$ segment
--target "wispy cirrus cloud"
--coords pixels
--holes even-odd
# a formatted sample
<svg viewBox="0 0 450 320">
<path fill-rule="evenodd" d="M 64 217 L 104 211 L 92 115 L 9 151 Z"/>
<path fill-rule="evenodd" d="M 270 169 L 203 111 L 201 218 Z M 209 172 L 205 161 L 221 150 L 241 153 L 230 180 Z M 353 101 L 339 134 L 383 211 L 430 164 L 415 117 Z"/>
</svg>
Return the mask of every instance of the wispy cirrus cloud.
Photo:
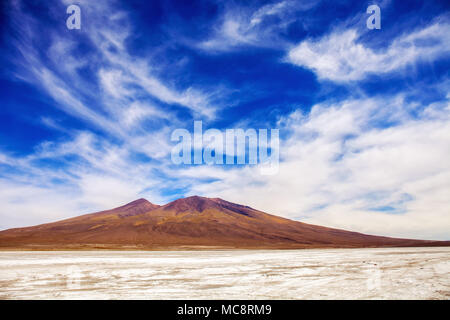
<svg viewBox="0 0 450 320">
<path fill-rule="evenodd" d="M 283 1 L 271 3 L 257 7 L 251 6 L 243 6 L 225 5 L 222 13 L 219 17 L 217 21 L 212 27 L 212 35 L 195 46 L 201 49 L 213 53 L 217 53 L 231 51 L 253 46 L 267 48 L 273 47 L 278 49 L 289 46 L 288 40 L 284 39 L 281 35 L 293 22 L 297 21 L 303 17 L 307 11 L 314 7 L 319 1 L 296 1 L 286 0 Z M 270 19 L 275 20 L 269 22 Z"/>
<path fill-rule="evenodd" d="M 295 65 L 313 70 L 320 78 L 340 82 L 360 80 L 371 74 L 385 74 L 403 69 L 409 65 L 422 61 L 430 61 L 450 54 L 450 24 L 447 16 L 441 16 L 435 23 L 424 28 L 400 35 L 386 48 L 379 50 L 370 47 L 358 41 L 360 35 L 356 29 L 346 29 L 342 30 L 338 28 L 330 34 L 325 35 L 317 39 L 308 39 L 295 46 L 288 52 L 287 61 Z"/>
<path fill-rule="evenodd" d="M 108 113 L 107 117 L 115 121 L 114 117 L 123 115 L 131 104 L 138 99 L 146 98 L 154 99 L 159 103 L 158 108 L 167 114 L 167 104 L 186 108 L 195 114 L 205 117 L 213 117 L 219 106 L 217 98 L 220 93 L 219 89 L 206 92 L 200 87 L 191 86 L 181 89 L 170 83 L 164 83 L 155 71 L 157 63 L 151 55 L 147 58 L 135 57 L 129 54 L 126 42 L 132 33 L 132 26 L 126 13 L 112 3 L 102 1 L 95 3 L 81 1 L 84 14 L 89 18 L 97 11 L 103 12 L 102 16 L 90 19 L 86 22 L 78 35 L 67 35 L 67 30 L 63 29 L 57 31 L 53 28 L 47 40 L 51 44 L 48 51 L 34 45 L 36 31 L 45 28 L 37 18 L 24 12 L 20 1 L 16 1 L 11 12 L 17 24 L 17 31 L 21 36 L 12 41 L 22 57 L 15 62 L 23 68 L 17 72 L 17 76 L 39 86 L 54 98 L 58 102 L 57 106 L 63 110 L 112 131 L 112 127 L 105 120 L 104 112 Z M 94 77 L 89 80 L 89 85 L 81 73 L 83 69 L 90 71 Z M 89 48 L 80 53 L 81 43 Z M 99 100 L 98 89 L 103 89 L 103 95 Z M 149 114 L 155 115 L 155 104 Z M 88 107 L 82 99 L 89 100 Z M 52 10 L 50 10 L 50 15 L 57 15 Z M 134 113 L 136 109 L 131 107 L 130 112 Z M 93 87 L 92 80 L 98 80 Z"/>
</svg>

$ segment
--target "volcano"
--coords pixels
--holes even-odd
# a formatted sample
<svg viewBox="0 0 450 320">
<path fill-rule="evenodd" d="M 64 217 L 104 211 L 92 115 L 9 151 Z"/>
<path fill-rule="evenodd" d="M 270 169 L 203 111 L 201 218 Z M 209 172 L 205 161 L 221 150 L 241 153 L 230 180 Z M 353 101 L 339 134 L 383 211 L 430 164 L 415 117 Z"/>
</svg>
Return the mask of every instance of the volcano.
<svg viewBox="0 0 450 320">
<path fill-rule="evenodd" d="M 11 229 L 0 232 L 0 249 L 62 250 L 67 249 L 123 249 L 168 250 L 227 248 L 269 249 L 330 248 L 385 247 L 420 246 L 449 246 L 450 242 L 425 240 L 402 239 L 368 235 L 359 233 L 308 224 L 265 213 L 247 206 L 233 203 L 217 198 L 209 198 L 194 196 L 176 200 L 162 206 L 151 203 L 143 198 L 114 209 L 84 215 L 56 222 L 29 227 Z"/>
</svg>

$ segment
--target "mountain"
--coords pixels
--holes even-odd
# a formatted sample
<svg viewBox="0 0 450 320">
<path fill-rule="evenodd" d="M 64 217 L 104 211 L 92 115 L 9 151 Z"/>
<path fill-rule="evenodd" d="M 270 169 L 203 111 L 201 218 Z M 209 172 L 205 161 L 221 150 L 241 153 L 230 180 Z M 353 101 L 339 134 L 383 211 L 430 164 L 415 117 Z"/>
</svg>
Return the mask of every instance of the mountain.
<svg viewBox="0 0 450 320">
<path fill-rule="evenodd" d="M 265 213 L 246 206 L 233 203 L 217 198 L 209 198 L 194 196 L 173 201 L 163 206 L 155 205 L 144 199 L 140 199 L 114 209 L 84 215 L 56 222 L 30 227 L 10 229 L 0 232 L 0 249 L 86 249 L 99 248 L 122 249 L 148 249 L 231 248 L 298 248 L 333 247 L 380 247 L 403 246 L 449 246 L 449 242 L 402 239 L 374 236 L 313 225 L 287 219 Z"/>
</svg>

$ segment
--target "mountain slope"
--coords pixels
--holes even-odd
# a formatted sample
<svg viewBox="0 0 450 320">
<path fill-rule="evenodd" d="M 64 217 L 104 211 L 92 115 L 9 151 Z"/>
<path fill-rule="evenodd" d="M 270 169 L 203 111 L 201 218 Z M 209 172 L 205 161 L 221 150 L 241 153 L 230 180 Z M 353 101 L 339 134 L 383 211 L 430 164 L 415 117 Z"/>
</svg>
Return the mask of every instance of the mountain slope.
<svg viewBox="0 0 450 320">
<path fill-rule="evenodd" d="M 89 248 L 136 248 L 147 249 L 191 247 L 263 248 L 348 247 L 413 246 L 450 245 L 450 242 L 427 241 L 389 238 L 375 236 L 307 224 L 268 214 L 243 205 L 236 204 L 217 198 L 207 198 L 195 196 L 176 200 L 163 206 L 154 205 L 143 198 L 117 208 L 51 223 L 31 227 L 11 229 L 0 232 L 0 248 L 76 249 Z"/>
</svg>

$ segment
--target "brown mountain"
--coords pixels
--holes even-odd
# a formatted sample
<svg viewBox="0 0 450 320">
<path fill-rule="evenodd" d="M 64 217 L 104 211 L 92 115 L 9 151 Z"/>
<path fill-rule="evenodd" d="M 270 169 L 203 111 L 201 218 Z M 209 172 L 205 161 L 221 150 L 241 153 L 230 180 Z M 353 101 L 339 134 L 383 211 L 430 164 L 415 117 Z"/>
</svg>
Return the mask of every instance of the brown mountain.
<svg viewBox="0 0 450 320">
<path fill-rule="evenodd" d="M 176 200 L 163 206 L 154 205 L 143 198 L 114 209 L 85 215 L 56 222 L 31 227 L 10 229 L 0 232 L 0 249 L 79 249 L 100 248 L 123 249 L 171 249 L 220 247 L 227 248 L 300 248 L 323 247 L 377 247 L 400 246 L 449 246 L 450 242 L 399 239 L 375 236 L 307 224 L 271 215 L 255 209 L 216 198 L 207 198 L 195 196 Z"/>
</svg>

